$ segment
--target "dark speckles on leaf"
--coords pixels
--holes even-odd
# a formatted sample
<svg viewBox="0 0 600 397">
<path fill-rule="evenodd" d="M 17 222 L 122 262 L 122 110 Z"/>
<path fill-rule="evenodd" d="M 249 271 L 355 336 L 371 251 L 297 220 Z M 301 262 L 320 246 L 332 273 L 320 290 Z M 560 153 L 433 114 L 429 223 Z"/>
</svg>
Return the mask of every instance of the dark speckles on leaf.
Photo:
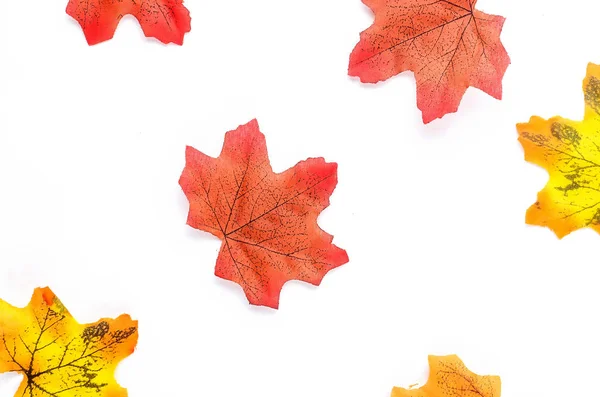
<svg viewBox="0 0 600 397">
<path fill-rule="evenodd" d="M 112 336 L 113 340 L 119 342 L 128 338 L 135 333 L 137 329 L 135 327 L 131 327 L 125 330 L 118 330 L 114 332 Z"/>
<path fill-rule="evenodd" d="M 91 373 L 87 372 L 82 375 L 82 379 L 78 380 L 77 383 L 82 387 L 90 389 L 94 389 L 97 393 L 100 393 L 102 388 L 106 387 L 109 383 L 94 383 L 93 381 L 98 375 L 95 373 Z"/>
<path fill-rule="evenodd" d="M 568 184 L 569 185 L 556 187 L 556 191 L 557 190 L 564 192 L 564 195 L 567 196 L 567 193 L 571 191 L 576 190 L 581 188 L 581 185 L 575 180 L 579 177 L 578 173 L 574 173 L 572 174 L 567 174 L 566 173 L 565 178 L 572 182 Z"/>
<path fill-rule="evenodd" d="M 362 0 L 375 13 L 375 19 L 373 25 L 360 34 L 361 39 L 350 55 L 348 74 L 358 76 L 363 83 L 376 83 L 408 70 L 414 71 L 417 89 L 417 103 L 423 114 L 423 121 L 427 123 L 457 110 L 466 89 L 471 85 L 500 100 L 502 93 L 502 78 L 510 60 L 499 38 L 504 21 L 502 17 L 482 13 L 475 8 L 476 0 L 466 1 L 434 0 L 430 1 L 410 0 Z"/>
<path fill-rule="evenodd" d="M 584 91 L 584 97 L 586 104 L 590 107 L 597 113 L 600 115 L 600 80 L 595 77 L 591 77 Z"/>
<path fill-rule="evenodd" d="M 545 136 L 540 134 L 536 134 L 528 132 L 524 132 L 520 135 L 524 138 L 539 146 L 544 146 L 548 143 L 549 139 L 549 138 Z"/>
<path fill-rule="evenodd" d="M 570 126 L 556 122 L 551 125 L 551 132 L 553 136 L 564 143 L 568 145 L 578 146 L 581 140 L 581 136 L 576 129 Z"/>
<path fill-rule="evenodd" d="M 85 328 L 82 337 L 85 343 L 90 343 L 101 339 L 107 334 L 109 330 L 109 326 L 107 322 L 103 321 L 95 325 Z"/>
</svg>

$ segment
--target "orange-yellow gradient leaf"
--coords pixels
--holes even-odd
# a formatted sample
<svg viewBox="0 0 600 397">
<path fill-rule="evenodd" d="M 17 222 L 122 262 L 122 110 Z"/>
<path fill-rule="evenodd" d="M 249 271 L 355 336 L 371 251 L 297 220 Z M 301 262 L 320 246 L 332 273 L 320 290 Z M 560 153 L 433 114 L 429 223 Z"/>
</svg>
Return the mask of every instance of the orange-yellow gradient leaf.
<svg viewBox="0 0 600 397">
<path fill-rule="evenodd" d="M 138 340 L 137 323 L 127 315 L 122 315 L 115 319 L 102 319 L 95 323 L 82 325 L 77 322 L 49 288 L 37 288 L 34 293 L 29 304 L 23 308 L 18 308 L 0 300 L 0 373 L 15 371 L 23 375 L 23 381 L 14 397 L 127 397 L 127 390 L 118 385 L 114 376 L 115 369 L 121 360 L 133 353 Z"/>
<path fill-rule="evenodd" d="M 536 116 L 532 117 L 528 123 L 517 124 L 520 142 L 524 148 L 525 159 L 546 169 L 549 174 L 549 180 L 545 187 L 538 193 L 537 201 L 527 210 L 526 223 L 550 228 L 560 238 L 580 228 L 590 227 L 600 233 L 600 65 L 589 64 L 583 86 L 585 109 L 583 121 L 574 121 L 557 116 L 547 120 Z"/>
<path fill-rule="evenodd" d="M 478 375 L 470 371 L 456 355 L 450 355 L 448 356 L 429 356 L 429 360 L 430 372 L 428 381 L 423 387 L 416 389 L 406 389 L 398 387 L 394 387 L 390 397 L 500 397 L 501 389 L 501 382 L 499 376 L 484 376 Z"/>
</svg>

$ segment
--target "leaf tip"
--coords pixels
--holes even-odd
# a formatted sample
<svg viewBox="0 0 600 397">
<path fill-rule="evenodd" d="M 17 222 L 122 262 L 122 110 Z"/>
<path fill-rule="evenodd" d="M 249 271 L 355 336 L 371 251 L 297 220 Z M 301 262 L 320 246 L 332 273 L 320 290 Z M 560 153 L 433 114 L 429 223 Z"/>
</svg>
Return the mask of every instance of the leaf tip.
<svg viewBox="0 0 600 397">
<path fill-rule="evenodd" d="M 253 119 L 246 123 L 239 126 L 238 129 L 243 129 L 247 131 L 247 132 L 256 133 L 261 135 L 264 136 L 264 134 L 260 131 L 260 127 L 258 122 L 256 118 L 253 118 Z"/>
<path fill-rule="evenodd" d="M 555 228 L 551 228 L 550 226 L 550 228 L 558 239 L 558 240 L 562 240 L 565 237 L 571 233 L 571 231 L 569 230 L 563 230 Z"/>
<path fill-rule="evenodd" d="M 43 300 L 46 304 L 48 306 L 52 306 L 53 303 L 55 298 L 55 295 L 50 288 L 46 286 L 47 287 L 40 287 L 35 289 L 33 295 L 40 294 Z"/>
<path fill-rule="evenodd" d="M 197 164 L 202 162 L 203 159 L 208 156 L 191 146 L 186 145 L 185 152 L 185 167 L 182 174 L 182 178 L 188 167 L 192 167 Z"/>
<path fill-rule="evenodd" d="M 422 113 L 422 121 L 424 125 L 426 125 L 430 123 L 436 119 L 437 119 L 437 117 L 433 117 L 429 115 L 425 115 L 425 113 Z"/>
<path fill-rule="evenodd" d="M 185 147 L 185 151 L 186 157 L 189 156 L 190 156 L 194 153 L 198 151 L 193 147 L 189 145 L 186 145 Z"/>
<path fill-rule="evenodd" d="M 441 119 L 445 116 L 449 114 L 456 113 L 458 109 L 458 106 L 456 109 L 452 110 L 452 109 L 441 111 L 431 111 L 431 109 L 425 109 L 421 110 L 422 114 L 422 121 L 424 125 L 430 124 L 432 122 L 436 120 Z"/>
<path fill-rule="evenodd" d="M 600 70 L 600 65 L 596 64 L 592 62 L 588 62 L 586 70 L 586 75 L 590 76 L 591 75 L 597 75 Z"/>
</svg>

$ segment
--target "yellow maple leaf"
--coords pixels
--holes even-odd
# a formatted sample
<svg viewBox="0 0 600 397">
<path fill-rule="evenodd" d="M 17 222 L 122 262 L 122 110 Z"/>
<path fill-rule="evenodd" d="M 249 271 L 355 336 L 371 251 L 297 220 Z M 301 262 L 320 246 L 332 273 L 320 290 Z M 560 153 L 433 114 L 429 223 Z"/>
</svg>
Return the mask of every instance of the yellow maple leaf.
<svg viewBox="0 0 600 397">
<path fill-rule="evenodd" d="M 450 355 L 448 356 L 429 356 L 429 360 L 430 372 L 428 381 L 423 387 L 416 389 L 407 389 L 398 387 L 394 387 L 390 397 L 499 397 L 501 390 L 501 382 L 499 376 L 480 376 L 470 371 L 456 355 Z"/>
<path fill-rule="evenodd" d="M 516 124 L 520 142 L 524 149 L 525 159 L 546 169 L 549 174 L 549 180 L 545 187 L 538 193 L 537 202 L 527 210 L 526 223 L 550 228 L 560 238 L 579 228 L 590 227 L 600 233 L 600 66 L 589 63 L 587 70 L 587 75 L 583 82 L 585 109 L 583 121 L 574 121 L 557 116 L 547 120 L 535 116 L 527 123 Z"/>
<path fill-rule="evenodd" d="M 119 362 L 133 353 L 138 340 L 137 323 L 127 315 L 122 315 L 115 319 L 102 319 L 95 323 L 82 325 L 75 320 L 49 288 L 37 288 L 34 293 L 27 307 L 18 308 L 0 300 L 0 373 L 13 371 L 21 373 L 24 377 L 15 397 L 127 397 L 127 391 L 119 386 L 115 380 L 114 373 Z"/>
</svg>

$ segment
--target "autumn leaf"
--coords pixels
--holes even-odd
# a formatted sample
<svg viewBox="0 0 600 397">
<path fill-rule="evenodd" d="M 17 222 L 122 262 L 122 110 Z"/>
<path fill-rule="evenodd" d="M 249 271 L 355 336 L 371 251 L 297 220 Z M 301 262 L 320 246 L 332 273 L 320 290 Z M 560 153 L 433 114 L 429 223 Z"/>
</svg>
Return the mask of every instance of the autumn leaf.
<svg viewBox="0 0 600 397">
<path fill-rule="evenodd" d="M 520 142 L 524 149 L 525 159 L 546 169 L 549 174 L 549 180 L 544 188 L 538 193 L 537 202 L 528 209 L 526 215 L 526 224 L 549 227 L 560 239 L 578 228 L 590 227 L 600 234 L 600 65 L 588 64 L 587 75 L 583 83 L 585 110 L 583 121 L 574 121 L 557 116 L 547 120 L 535 116 L 527 123 L 516 124 Z"/>
<path fill-rule="evenodd" d="M 87 41 L 90 46 L 113 38 L 116 29 L 122 17 L 129 14 L 133 15 L 139 22 L 146 37 L 153 37 L 166 44 L 171 43 L 182 45 L 185 34 L 191 30 L 191 19 L 188 11 L 183 5 L 183 0 L 69 0 L 66 10 L 67 14 L 78 21 L 84 32 Z"/>
<path fill-rule="evenodd" d="M 24 308 L 16 308 L 0 299 L 0 373 L 13 371 L 20 373 L 25 377 L 14 397 L 127 397 L 127 391 L 118 385 L 114 376 L 115 369 L 121 360 L 132 354 L 137 343 L 137 321 L 132 321 L 128 315 L 123 315 L 115 319 L 102 319 L 96 323 L 83 325 L 78 324 L 49 288 L 36 288 L 30 303 Z"/>
<path fill-rule="evenodd" d="M 417 88 L 417 106 L 422 112 L 423 123 L 428 123 L 449 113 L 456 112 L 464 94 L 469 86 L 475 87 L 498 99 L 502 98 L 502 78 L 511 61 L 499 38 L 504 22 L 504 17 L 485 14 L 475 9 L 476 0 L 363 0 L 366 5 L 371 8 L 375 16 L 374 24 L 362 33 L 359 41 L 350 56 L 349 75 L 359 77 L 363 83 L 377 83 L 408 70 L 414 71 Z"/>
<path fill-rule="evenodd" d="M 333 237 L 320 229 L 317 223 L 318 214 L 329 205 L 329 198 L 337 183 L 337 164 L 325 162 L 323 158 L 313 158 L 300 162 L 293 167 L 279 174 L 273 172 L 269 161 L 264 134 L 260 132 L 256 119 L 246 124 L 226 133 L 223 148 L 218 158 L 212 158 L 190 147 L 186 148 L 186 164 L 179 182 L 190 203 L 187 223 L 193 227 L 213 234 L 223 241 L 217 260 L 215 273 L 218 277 L 235 282 L 242 287 L 250 303 L 278 308 L 280 291 L 286 281 L 294 279 L 318 285 L 328 271 L 347 262 L 348 258 L 346 252 L 332 244 Z"/>
<path fill-rule="evenodd" d="M 398 387 L 394 387 L 390 397 L 472 397 L 476 396 L 481 397 L 500 397 L 501 389 L 501 382 L 499 376 L 480 376 L 470 371 L 456 355 L 451 355 L 447 356 L 429 356 L 429 360 L 430 372 L 428 381 L 423 387 L 416 389 L 406 389 Z"/>
</svg>

